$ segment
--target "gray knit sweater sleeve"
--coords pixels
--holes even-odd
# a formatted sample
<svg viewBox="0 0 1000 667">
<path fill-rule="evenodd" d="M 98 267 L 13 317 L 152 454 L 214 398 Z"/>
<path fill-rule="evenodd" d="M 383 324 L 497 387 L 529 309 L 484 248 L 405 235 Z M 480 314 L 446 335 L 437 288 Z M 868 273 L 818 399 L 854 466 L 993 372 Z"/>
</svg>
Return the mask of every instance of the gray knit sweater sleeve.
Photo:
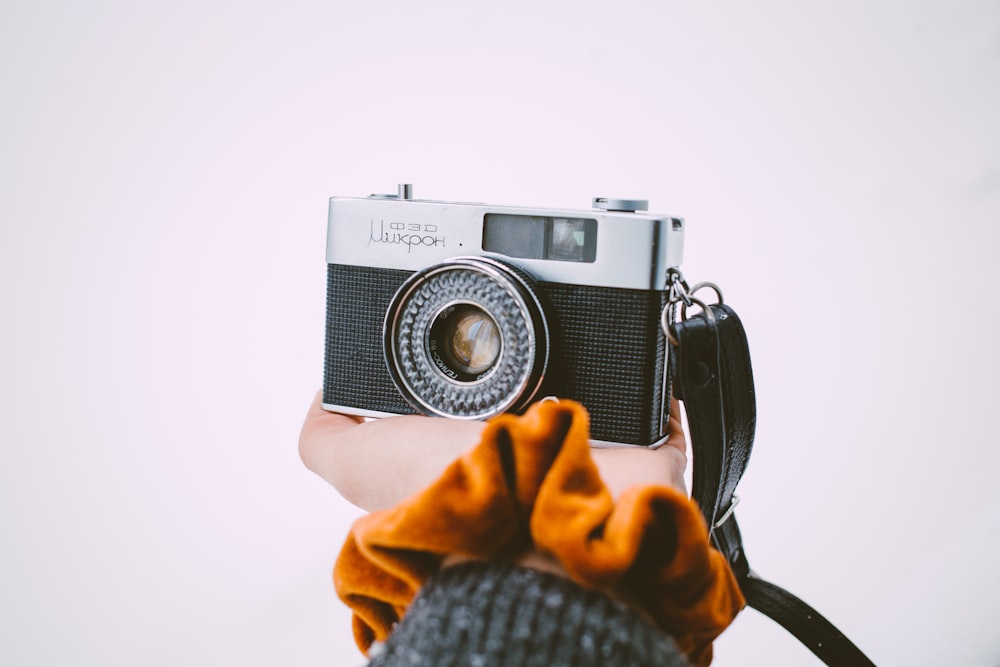
<svg viewBox="0 0 1000 667">
<path fill-rule="evenodd" d="M 628 666 L 685 667 L 689 665 L 668 636 L 639 615 L 598 591 L 583 589 L 564 577 L 499 563 L 468 563 L 439 572 L 426 583 L 385 645 L 372 646 L 370 667 L 611 667 Z"/>
</svg>

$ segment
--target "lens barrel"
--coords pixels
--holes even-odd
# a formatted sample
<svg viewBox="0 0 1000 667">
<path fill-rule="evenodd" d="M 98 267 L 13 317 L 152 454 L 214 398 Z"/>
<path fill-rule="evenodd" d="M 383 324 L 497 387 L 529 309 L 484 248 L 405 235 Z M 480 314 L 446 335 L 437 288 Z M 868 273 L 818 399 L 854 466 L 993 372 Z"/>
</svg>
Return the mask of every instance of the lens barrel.
<svg viewBox="0 0 1000 667">
<path fill-rule="evenodd" d="M 533 280 L 521 270 L 491 257 L 458 257 L 414 273 L 395 294 L 386 313 L 384 325 L 384 353 L 390 374 L 399 391 L 415 409 L 429 414 L 466 419 L 481 419 L 526 407 L 541 385 L 549 361 L 549 333 L 545 314 Z"/>
</svg>

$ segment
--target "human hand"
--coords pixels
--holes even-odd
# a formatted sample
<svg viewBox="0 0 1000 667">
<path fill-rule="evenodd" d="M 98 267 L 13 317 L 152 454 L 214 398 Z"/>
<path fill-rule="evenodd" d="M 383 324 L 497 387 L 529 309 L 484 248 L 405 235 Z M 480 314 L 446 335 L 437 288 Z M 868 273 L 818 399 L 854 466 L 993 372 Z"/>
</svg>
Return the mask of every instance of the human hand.
<svg viewBox="0 0 1000 667">
<path fill-rule="evenodd" d="M 306 466 L 334 486 L 345 499 L 365 510 L 372 511 L 393 507 L 436 480 L 451 463 L 478 443 L 485 426 L 483 422 L 415 416 L 398 416 L 369 421 L 323 410 L 318 393 L 309 410 L 300 434 L 299 453 Z M 680 420 L 679 406 L 675 399 L 670 408 L 670 437 L 664 445 L 654 450 L 643 447 L 593 448 L 591 455 L 605 484 L 616 499 L 627 488 L 638 485 L 656 484 L 685 489 L 686 443 Z"/>
</svg>

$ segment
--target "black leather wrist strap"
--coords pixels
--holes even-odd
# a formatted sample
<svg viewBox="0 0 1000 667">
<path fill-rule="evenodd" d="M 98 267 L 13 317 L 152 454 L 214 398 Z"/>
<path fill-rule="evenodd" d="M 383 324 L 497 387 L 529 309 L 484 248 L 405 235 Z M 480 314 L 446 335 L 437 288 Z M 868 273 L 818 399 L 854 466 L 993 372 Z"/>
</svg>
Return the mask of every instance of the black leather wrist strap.
<svg viewBox="0 0 1000 667">
<path fill-rule="evenodd" d="M 749 567 L 736 519 L 732 511 L 738 499 L 734 492 L 745 470 L 753 444 L 756 414 L 754 388 L 748 345 L 743 327 L 735 312 L 728 306 L 720 303 L 706 307 L 695 316 L 671 324 L 673 383 L 678 398 L 684 403 L 693 453 L 693 497 L 702 509 L 714 544 L 728 559 L 749 605 L 777 622 L 797 638 L 828 666 L 864 666 L 873 664 L 857 647 L 814 609 L 790 593 L 756 576 Z"/>
</svg>

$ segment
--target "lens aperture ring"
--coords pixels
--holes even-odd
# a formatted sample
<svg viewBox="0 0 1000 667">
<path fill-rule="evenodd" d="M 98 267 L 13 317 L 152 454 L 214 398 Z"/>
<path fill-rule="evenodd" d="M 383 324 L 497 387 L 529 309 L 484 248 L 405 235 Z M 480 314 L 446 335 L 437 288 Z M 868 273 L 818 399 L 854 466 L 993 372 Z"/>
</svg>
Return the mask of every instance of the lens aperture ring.
<svg viewBox="0 0 1000 667">
<path fill-rule="evenodd" d="M 388 367 L 399 390 L 416 408 L 426 413 L 460 418 L 479 419 L 522 407 L 533 397 L 543 378 L 548 359 L 548 332 L 542 308 L 529 278 L 498 261 L 485 258 L 458 258 L 414 274 L 398 291 L 387 313 L 385 328 L 385 350 Z M 454 372 L 438 353 L 439 342 L 431 333 L 436 323 L 456 306 L 468 306 L 481 311 L 493 321 L 500 339 L 500 351 L 488 370 L 473 379 Z"/>
</svg>

